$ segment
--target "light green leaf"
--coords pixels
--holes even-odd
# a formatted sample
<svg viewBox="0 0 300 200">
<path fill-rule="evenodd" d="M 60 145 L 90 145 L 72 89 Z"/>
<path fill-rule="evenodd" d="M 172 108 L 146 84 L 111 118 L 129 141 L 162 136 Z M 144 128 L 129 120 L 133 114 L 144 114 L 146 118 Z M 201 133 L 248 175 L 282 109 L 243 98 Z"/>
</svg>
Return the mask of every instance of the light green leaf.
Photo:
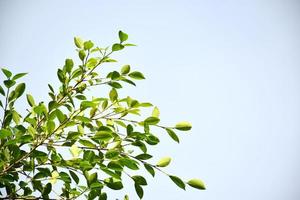
<svg viewBox="0 0 300 200">
<path fill-rule="evenodd" d="M 189 186 L 190 184 L 190 186 L 195 188 L 197 189 L 204 190 L 206 189 L 205 185 L 203 181 L 199 179 L 192 179 L 187 182 Z"/>
<path fill-rule="evenodd" d="M 130 65 L 124 65 L 121 69 L 121 74 L 124 75 L 129 73 L 130 71 Z"/>
<path fill-rule="evenodd" d="M 51 134 L 55 129 L 55 122 L 51 120 L 47 121 L 47 128 L 48 134 Z"/>
<path fill-rule="evenodd" d="M 192 126 L 189 122 L 183 121 L 184 122 L 180 122 L 175 125 L 175 127 L 177 130 L 186 131 L 190 130 L 192 127 Z"/>
<path fill-rule="evenodd" d="M 160 112 L 158 108 L 159 107 L 154 107 L 153 111 L 152 112 L 152 117 L 154 117 L 159 118 L 160 114 Z"/>
<path fill-rule="evenodd" d="M 71 155 L 72 153 L 73 158 L 78 158 L 79 154 L 80 156 L 81 151 L 80 147 L 79 149 L 77 145 L 73 144 L 70 149 Z"/>
<path fill-rule="evenodd" d="M 82 47 L 83 49 L 83 40 L 82 39 L 78 37 L 74 37 L 74 42 L 77 47 L 81 49 Z"/>
<path fill-rule="evenodd" d="M 165 157 L 161 158 L 158 162 L 156 166 L 159 167 L 165 167 L 169 165 L 171 161 L 171 158 L 169 157 Z"/>
<path fill-rule="evenodd" d="M 89 68 L 93 68 L 97 65 L 98 61 L 96 58 L 91 58 L 87 61 L 86 66 Z"/>
<path fill-rule="evenodd" d="M 159 123 L 160 119 L 156 117 L 148 117 L 147 120 L 146 118 L 144 122 L 150 125 L 157 125 L 155 124 Z"/>
<path fill-rule="evenodd" d="M 32 107 L 36 105 L 33 97 L 29 94 L 26 95 L 28 103 L 31 107 Z"/>
<path fill-rule="evenodd" d="M 110 92 L 109 95 L 110 99 L 112 102 L 116 101 L 118 97 L 118 93 L 117 93 L 116 89 L 113 88 Z"/>
</svg>

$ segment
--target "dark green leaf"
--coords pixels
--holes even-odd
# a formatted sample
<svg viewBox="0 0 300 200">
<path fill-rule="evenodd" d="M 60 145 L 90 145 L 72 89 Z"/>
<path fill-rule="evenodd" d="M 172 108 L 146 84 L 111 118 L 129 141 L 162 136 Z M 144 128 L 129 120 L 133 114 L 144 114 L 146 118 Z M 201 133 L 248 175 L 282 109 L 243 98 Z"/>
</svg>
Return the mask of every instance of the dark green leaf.
<svg viewBox="0 0 300 200">
<path fill-rule="evenodd" d="M 144 164 L 145 169 L 154 177 L 155 175 L 155 171 L 154 171 L 153 167 L 148 164 Z"/>
<path fill-rule="evenodd" d="M 109 179 L 105 179 L 104 181 L 106 185 L 110 188 L 114 190 L 119 190 L 123 188 L 123 186 L 122 182 L 113 178 L 107 178 Z"/>
<path fill-rule="evenodd" d="M 0 94 L 3 94 L 1 95 L 5 96 L 5 92 L 2 86 L 0 84 Z"/>
<path fill-rule="evenodd" d="M 51 191 L 52 190 L 52 186 L 51 183 L 47 183 L 44 188 L 42 194 L 42 196 L 48 195 Z"/>
<path fill-rule="evenodd" d="M 5 79 L 4 84 L 7 88 L 10 88 L 15 85 L 16 82 L 12 80 L 6 80 Z"/>
<path fill-rule="evenodd" d="M 142 199 L 144 194 L 143 189 L 140 185 L 136 184 L 133 186 L 135 186 L 135 190 L 140 199 Z"/>
<path fill-rule="evenodd" d="M 145 185 L 143 186 L 147 185 L 147 182 L 145 178 L 141 176 L 137 175 L 136 176 L 132 176 L 132 178 L 135 182 L 135 184 L 141 185 Z"/>
<path fill-rule="evenodd" d="M 178 143 L 179 143 L 179 139 L 175 132 L 171 129 L 167 128 L 166 129 L 166 130 L 169 135 L 172 139 Z"/>
<path fill-rule="evenodd" d="M 170 175 L 171 176 L 169 176 L 172 181 L 179 187 L 185 190 L 185 184 L 179 177 Z"/>
<path fill-rule="evenodd" d="M 151 156 L 153 155 L 145 154 L 141 154 L 135 157 L 136 158 L 140 160 L 147 160 L 153 157 Z"/>
</svg>

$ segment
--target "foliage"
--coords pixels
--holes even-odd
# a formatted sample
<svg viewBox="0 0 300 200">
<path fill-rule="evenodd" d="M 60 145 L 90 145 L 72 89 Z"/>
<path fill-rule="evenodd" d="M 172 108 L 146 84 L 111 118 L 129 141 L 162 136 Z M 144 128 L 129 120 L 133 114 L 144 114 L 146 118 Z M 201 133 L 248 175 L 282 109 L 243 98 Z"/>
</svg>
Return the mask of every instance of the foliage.
<svg viewBox="0 0 300 200">
<path fill-rule="evenodd" d="M 63 67 L 56 72 L 61 86 L 56 90 L 49 84 L 50 102 L 36 102 L 33 96 L 29 94 L 26 95 L 28 106 L 27 113 L 22 115 L 15 108 L 15 103 L 25 92 L 25 83 L 17 83 L 26 73 L 14 74 L 7 69 L 2 68 L 3 74 L 6 78 L 0 86 L 0 94 L 2 98 L 0 105 L 4 109 L 4 114 L 1 120 L 0 139 L 0 197 L 12 199 L 16 198 L 27 199 L 75 199 L 82 196 L 88 199 L 97 198 L 101 200 L 107 199 L 106 189 L 119 190 L 123 188 L 123 177 L 128 176 L 133 182 L 134 187 L 139 198 L 143 197 L 143 187 L 147 185 L 146 179 L 138 173 L 140 168 L 144 168 L 154 177 L 157 171 L 163 172 L 180 188 L 185 189 L 186 184 L 198 189 L 206 189 L 201 180 L 195 179 L 185 182 L 178 177 L 165 172 L 160 168 L 167 167 L 170 163 L 172 158 L 164 157 L 155 164 L 148 162 L 152 157 L 147 150 L 148 146 L 157 145 L 161 140 L 151 131 L 156 127 L 163 129 L 175 142 L 180 142 L 175 130 L 186 131 L 191 130 L 191 124 L 187 122 L 180 122 L 171 127 L 161 126 L 159 117 L 160 113 L 158 108 L 147 102 L 141 102 L 128 96 L 124 98 L 119 96 L 118 91 L 125 84 L 135 85 L 135 81 L 145 79 L 144 75 L 138 71 L 133 71 L 129 65 L 125 65 L 118 71 L 112 71 L 103 77 L 97 71 L 103 63 L 117 62 L 111 57 L 112 53 L 134 45 L 126 42 L 128 38 L 127 34 L 120 30 L 118 43 L 113 44 L 111 48 L 104 48 L 96 47 L 92 41 L 84 41 L 76 36 L 74 40 L 81 63 L 77 66 L 72 59 L 66 59 Z M 90 97 L 86 93 L 89 89 L 106 84 L 110 87 L 107 97 Z M 141 110 L 147 107 L 153 107 L 152 115 L 140 120 L 133 120 L 140 117 Z M 130 199 L 127 195 L 123 199 Z"/>
</svg>

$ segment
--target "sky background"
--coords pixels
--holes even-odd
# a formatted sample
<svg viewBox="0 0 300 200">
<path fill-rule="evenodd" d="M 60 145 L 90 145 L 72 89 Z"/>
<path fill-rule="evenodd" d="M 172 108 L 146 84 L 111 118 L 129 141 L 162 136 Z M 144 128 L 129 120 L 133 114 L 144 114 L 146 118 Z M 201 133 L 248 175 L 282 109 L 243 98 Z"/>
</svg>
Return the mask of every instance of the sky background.
<svg viewBox="0 0 300 200">
<path fill-rule="evenodd" d="M 152 102 L 160 108 L 162 123 L 171 124 L 184 120 L 192 122 L 193 128 L 190 133 L 180 133 L 181 144 L 177 145 L 161 132 L 162 141 L 158 148 L 151 151 L 157 158 L 168 155 L 174 158 L 167 170 L 186 179 L 195 177 L 203 179 L 207 186 L 207 191 L 200 191 L 188 188 L 186 192 L 178 188 L 166 177 L 161 175 L 149 180 L 149 186 L 145 187 L 145 200 L 160 199 L 180 200 L 184 199 L 195 200 L 296 200 L 300 199 L 300 164 L 299 160 L 300 144 L 300 37 L 300 5 L 299 1 L 284 0 L 222 1 L 167 1 L 140 1 L 136 0 L 126 1 L 91 1 L 58 0 L 46 1 L 0 0 L 0 66 L 9 68 L 14 72 L 29 72 L 26 80 L 28 90 L 39 100 L 47 98 L 47 83 L 58 85 L 56 74 L 57 67 L 63 65 L 65 57 L 76 58 L 73 42 L 74 36 L 90 39 L 100 46 L 105 46 L 117 41 L 117 33 L 119 29 L 129 34 L 129 41 L 139 45 L 117 53 L 118 65 L 131 64 L 132 68 L 143 72 L 147 79 L 134 88 L 129 86 L 124 89 L 123 94 Z M 121 197 L 127 192 L 131 195 L 131 199 L 138 199 L 131 185 L 126 186 L 126 191 L 112 192 L 112 197 Z M 19 109 L 25 109 L 26 103 L 18 103 Z"/>
</svg>

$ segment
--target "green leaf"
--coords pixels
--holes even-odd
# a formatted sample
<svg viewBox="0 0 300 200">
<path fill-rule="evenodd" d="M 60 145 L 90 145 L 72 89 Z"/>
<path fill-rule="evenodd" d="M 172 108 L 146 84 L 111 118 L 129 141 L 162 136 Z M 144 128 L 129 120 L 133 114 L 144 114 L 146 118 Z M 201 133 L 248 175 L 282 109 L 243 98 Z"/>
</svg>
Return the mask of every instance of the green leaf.
<svg viewBox="0 0 300 200">
<path fill-rule="evenodd" d="M 0 84 L 0 94 L 3 94 L 1 95 L 5 96 L 5 92 L 2 86 Z"/>
<path fill-rule="evenodd" d="M 12 80 L 6 80 L 5 79 L 4 84 L 7 88 L 10 88 L 15 85 L 16 82 Z"/>
<path fill-rule="evenodd" d="M 120 43 L 121 43 L 127 40 L 128 39 L 128 35 L 125 33 L 121 31 L 119 31 L 119 35 Z"/>
<path fill-rule="evenodd" d="M 66 59 L 65 62 L 66 71 L 70 74 L 74 65 L 74 63 L 72 59 Z"/>
<path fill-rule="evenodd" d="M 52 184 L 51 183 L 47 183 L 44 188 L 42 192 L 42 195 L 43 197 L 47 195 L 51 192 L 52 188 Z"/>
<path fill-rule="evenodd" d="M 148 118 L 144 120 L 144 122 L 150 125 L 155 125 L 159 123 L 160 119 L 156 117 L 148 117 Z"/>
<path fill-rule="evenodd" d="M 151 156 L 153 155 L 145 154 L 140 154 L 134 157 L 137 159 L 142 160 L 147 160 L 153 157 Z"/>
<path fill-rule="evenodd" d="M 160 112 L 158 108 L 159 107 L 154 107 L 153 111 L 152 112 L 152 117 L 154 117 L 159 118 L 160 114 Z"/>
<path fill-rule="evenodd" d="M 10 78 L 12 75 L 12 73 L 8 70 L 4 68 L 1 69 L 4 74 L 7 78 Z"/>
<path fill-rule="evenodd" d="M 26 73 L 19 73 L 15 75 L 14 75 L 12 79 L 13 80 L 15 81 L 16 80 L 28 74 Z"/>
<path fill-rule="evenodd" d="M 114 88 L 118 89 L 122 88 L 122 85 L 120 83 L 116 82 L 111 82 L 107 84 Z"/>
<path fill-rule="evenodd" d="M 158 162 L 156 166 L 159 167 L 165 167 L 169 165 L 171 161 L 171 158 L 169 157 L 165 157 L 161 158 Z"/>
<path fill-rule="evenodd" d="M 55 122 L 51 120 L 47 121 L 47 128 L 48 134 L 51 134 L 55 129 Z"/>
<path fill-rule="evenodd" d="M 175 125 L 175 127 L 177 130 L 186 131 L 190 130 L 192 127 L 192 125 L 188 122 L 182 121 L 184 122 L 180 122 Z"/>
<path fill-rule="evenodd" d="M 18 98 L 21 96 L 22 96 L 23 92 L 24 93 L 26 85 L 24 84 L 26 83 L 20 83 L 20 84 L 16 86 L 15 91 L 15 97 Z"/>
<path fill-rule="evenodd" d="M 168 128 L 166 128 L 166 130 L 169 135 L 172 139 L 178 143 L 179 143 L 179 139 L 175 132 L 172 130 Z"/>
<path fill-rule="evenodd" d="M 83 43 L 82 39 L 78 37 L 74 37 L 74 42 L 77 47 L 81 49 L 82 47 L 83 49 Z"/>
<path fill-rule="evenodd" d="M 147 182 L 145 178 L 141 176 L 137 175 L 135 176 L 130 177 L 135 181 L 135 184 L 141 185 L 145 185 L 143 186 L 147 185 Z"/>
<path fill-rule="evenodd" d="M 107 186 L 108 187 L 114 190 L 119 190 L 123 188 L 123 186 L 122 182 L 113 178 L 108 178 L 104 180 L 104 181 Z"/>
<path fill-rule="evenodd" d="M 129 73 L 130 71 L 130 65 L 124 65 L 121 69 L 121 74 L 124 75 Z"/>
<path fill-rule="evenodd" d="M 153 167 L 148 164 L 144 164 L 145 169 L 154 177 L 155 175 L 155 171 L 154 171 Z"/>
<path fill-rule="evenodd" d="M 82 139 L 81 140 L 80 138 L 79 143 L 85 146 L 86 147 L 94 148 L 97 146 L 90 141 Z"/>
<path fill-rule="evenodd" d="M 135 190 L 140 199 L 142 199 L 144 194 L 143 189 L 140 185 L 136 184 L 133 186 L 135 186 Z"/>
<path fill-rule="evenodd" d="M 0 132 L 0 139 L 3 139 L 8 137 L 12 135 L 11 131 L 5 129 L 1 129 Z"/>
<path fill-rule="evenodd" d="M 95 58 L 91 58 L 87 61 L 86 66 L 87 67 L 90 69 L 93 68 L 98 64 L 98 60 Z"/>
<path fill-rule="evenodd" d="M 113 44 L 112 49 L 112 51 L 118 51 L 123 49 L 125 47 L 121 44 L 115 43 L 117 44 Z"/>
<path fill-rule="evenodd" d="M 205 185 L 203 181 L 199 179 L 192 179 L 190 180 L 186 183 L 192 187 L 196 188 L 197 189 L 204 190 L 206 189 Z"/>
<path fill-rule="evenodd" d="M 84 48 L 85 50 L 89 50 L 94 46 L 93 42 L 89 40 L 89 41 L 84 42 Z"/>
<path fill-rule="evenodd" d="M 118 93 L 117 93 L 116 89 L 113 88 L 110 92 L 109 95 L 110 99 L 112 102 L 116 101 L 118 97 Z"/>
<path fill-rule="evenodd" d="M 171 176 L 169 176 L 172 181 L 179 187 L 185 190 L 185 184 L 179 177 L 170 175 Z"/>
<path fill-rule="evenodd" d="M 77 185 L 79 182 L 79 178 L 76 174 L 76 173 L 70 170 L 69 171 L 69 172 L 72 178 L 76 183 Z"/>
<path fill-rule="evenodd" d="M 120 163 L 130 169 L 134 170 L 138 170 L 139 168 L 136 161 L 132 160 L 128 158 L 122 158 L 118 161 L 120 161 Z"/>
<path fill-rule="evenodd" d="M 26 95 L 28 104 L 32 107 L 36 105 L 33 97 L 29 94 Z"/>
<path fill-rule="evenodd" d="M 111 139 L 112 138 L 114 137 L 112 136 L 111 132 L 105 131 L 99 131 L 97 132 L 96 132 L 95 136 L 92 138 L 101 140 L 106 141 L 107 141 Z"/>
<path fill-rule="evenodd" d="M 83 62 L 84 58 L 85 60 L 86 54 L 84 50 L 80 50 L 78 53 L 79 57 Z"/>
<path fill-rule="evenodd" d="M 141 80 L 141 79 L 145 79 L 144 75 L 140 72 L 136 71 L 132 72 L 128 75 L 128 76 L 134 79 Z"/>
</svg>

